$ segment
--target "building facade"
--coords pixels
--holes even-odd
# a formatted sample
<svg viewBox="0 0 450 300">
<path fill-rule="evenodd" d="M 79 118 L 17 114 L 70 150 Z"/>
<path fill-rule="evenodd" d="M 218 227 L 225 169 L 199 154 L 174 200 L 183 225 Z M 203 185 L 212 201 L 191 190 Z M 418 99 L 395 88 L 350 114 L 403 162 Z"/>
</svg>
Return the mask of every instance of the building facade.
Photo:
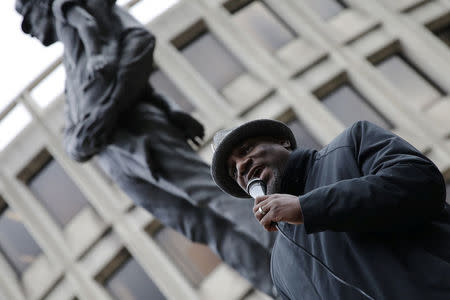
<svg viewBox="0 0 450 300">
<path fill-rule="evenodd" d="M 433 160 L 446 178 L 450 192 L 450 38 L 450 0 L 263 0 L 178 0 L 162 14 L 148 22 L 148 27 L 157 37 L 154 70 L 150 79 L 154 86 L 201 120 L 207 130 L 204 146 L 197 151 L 208 162 L 212 155 L 209 145 L 214 132 L 256 118 L 273 118 L 289 123 L 301 146 L 319 149 L 356 120 L 369 120 L 402 136 Z M 268 299 L 223 263 L 206 247 L 191 243 L 170 229 L 163 226 L 148 213 L 131 202 L 97 165 L 95 159 L 82 165 L 69 160 L 62 149 L 63 107 L 63 71 L 60 57 L 0 113 L 0 131 L 19 118 L 22 125 L 7 128 L 17 134 L 0 152 L 0 299 L 66 300 L 119 299 Z M 147 23 L 146 3 L 154 0 L 134 0 L 124 5 L 143 22 Z M 42 89 L 53 91 L 52 96 L 40 97 Z"/>
</svg>

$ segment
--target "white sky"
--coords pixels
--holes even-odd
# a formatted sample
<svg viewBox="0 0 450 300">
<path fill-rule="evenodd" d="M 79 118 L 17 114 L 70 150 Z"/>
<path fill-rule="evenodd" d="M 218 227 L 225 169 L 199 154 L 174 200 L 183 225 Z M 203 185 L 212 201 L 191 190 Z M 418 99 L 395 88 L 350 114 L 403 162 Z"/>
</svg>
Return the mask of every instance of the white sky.
<svg viewBox="0 0 450 300">
<path fill-rule="evenodd" d="M 21 30 L 21 23 L 22 17 L 15 11 L 14 6 L 15 0 L 0 0 L 0 37 L 1 41 L 0 52 L 0 111 L 24 89 L 26 85 L 34 79 L 49 65 L 62 54 L 63 48 L 59 42 L 49 47 L 45 47 L 36 39 L 24 34 Z M 144 23 L 148 22 L 155 17 L 160 14 L 169 7 L 175 4 L 179 0 L 143 0 L 136 5 L 131 9 L 131 13 L 140 21 Z M 33 94 L 34 97 L 39 98 L 40 104 L 43 107 L 63 90 L 64 73 L 62 68 L 58 68 L 42 87 Z M 0 123 L 0 150 L 17 132 L 24 125 L 20 126 L 16 124 L 26 122 L 29 117 L 23 109 L 19 107 L 16 116 L 4 121 Z M 121 5 L 130 1 L 128 0 L 117 0 L 117 3 Z M 11 131 L 11 127 L 17 129 Z"/>
</svg>

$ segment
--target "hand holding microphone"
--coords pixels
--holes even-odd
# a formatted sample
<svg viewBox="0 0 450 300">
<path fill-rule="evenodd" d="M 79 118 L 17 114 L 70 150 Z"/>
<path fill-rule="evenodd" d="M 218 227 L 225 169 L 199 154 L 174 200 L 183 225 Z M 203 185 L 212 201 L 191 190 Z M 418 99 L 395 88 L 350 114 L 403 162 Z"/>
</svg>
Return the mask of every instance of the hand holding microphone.
<svg viewBox="0 0 450 300">
<path fill-rule="evenodd" d="M 271 231 L 277 231 L 277 222 L 283 221 L 293 224 L 299 224 L 303 223 L 303 218 L 298 197 L 296 196 L 285 194 L 278 194 L 266 195 L 266 185 L 264 181 L 258 178 L 254 178 L 247 183 L 247 192 L 255 201 L 253 211 L 257 219 L 266 230 Z"/>
<path fill-rule="evenodd" d="M 256 199 L 259 197 L 265 196 L 267 191 L 266 184 L 262 179 L 258 178 L 254 178 L 248 182 L 247 187 L 247 193 L 255 200 L 255 204 L 253 210 L 256 218 L 261 222 L 264 216 L 266 215 L 267 211 L 263 209 L 262 205 L 257 205 L 264 200 Z M 266 230 L 271 231 L 277 231 L 278 229 L 277 223 L 272 222 L 267 226 L 263 225 Z"/>
</svg>

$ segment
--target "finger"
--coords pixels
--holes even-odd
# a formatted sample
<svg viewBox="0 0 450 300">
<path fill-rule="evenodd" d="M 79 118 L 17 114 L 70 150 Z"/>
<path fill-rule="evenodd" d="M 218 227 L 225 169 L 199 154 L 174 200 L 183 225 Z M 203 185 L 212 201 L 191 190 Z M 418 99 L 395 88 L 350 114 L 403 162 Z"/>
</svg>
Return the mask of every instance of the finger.
<svg viewBox="0 0 450 300">
<path fill-rule="evenodd" d="M 199 145 L 200 147 L 200 143 L 194 138 L 192 138 L 190 139 L 192 143 L 198 147 Z"/>
<path fill-rule="evenodd" d="M 199 145 L 201 145 L 203 141 L 202 139 L 203 137 L 203 133 L 202 136 L 197 136 L 194 138 L 198 144 Z"/>
<path fill-rule="evenodd" d="M 259 207 L 267 208 L 264 211 L 267 212 L 268 210 L 268 208 L 265 207 L 267 206 L 269 202 L 270 204 L 270 200 L 267 195 L 263 197 L 267 197 L 266 198 L 258 203 L 257 204 L 255 200 L 255 203 L 253 209 L 254 214 L 259 208 Z M 258 199 L 261 197 L 256 198 Z"/>
<path fill-rule="evenodd" d="M 270 226 L 269 226 L 267 230 L 271 232 L 278 231 L 278 228 L 276 226 L 277 223 L 272 222 Z"/>
<path fill-rule="evenodd" d="M 266 213 L 260 221 L 260 224 L 267 230 L 271 229 L 273 226 L 274 219 L 273 218 L 273 213 L 274 212 L 270 211 Z"/>
<path fill-rule="evenodd" d="M 269 198 L 269 195 L 263 195 L 265 196 L 260 196 L 256 197 L 254 205 L 255 205 L 255 206 L 268 198 Z"/>
<path fill-rule="evenodd" d="M 268 211 L 268 209 L 266 208 L 261 207 L 261 210 L 259 210 L 259 207 L 254 213 L 254 214 L 257 220 L 260 221 Z"/>
<path fill-rule="evenodd" d="M 276 223 L 272 222 L 272 223 L 264 227 L 265 229 L 266 230 L 270 232 L 278 231 L 277 226 L 276 228 Z"/>
</svg>

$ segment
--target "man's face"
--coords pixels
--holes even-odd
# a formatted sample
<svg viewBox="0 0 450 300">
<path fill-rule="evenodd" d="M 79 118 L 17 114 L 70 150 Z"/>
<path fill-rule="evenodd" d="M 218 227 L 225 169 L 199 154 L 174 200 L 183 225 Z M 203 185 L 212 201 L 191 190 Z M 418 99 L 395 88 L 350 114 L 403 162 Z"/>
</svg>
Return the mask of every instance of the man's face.
<svg viewBox="0 0 450 300">
<path fill-rule="evenodd" d="M 57 41 L 56 31 L 55 30 L 53 21 L 53 17 L 48 14 L 41 9 L 37 8 L 33 8 L 28 12 L 24 15 L 23 19 L 22 28 L 25 33 L 29 34 L 33 37 L 39 39 L 44 46 L 49 46 Z"/>
<path fill-rule="evenodd" d="M 283 172 L 291 150 L 289 141 L 285 140 L 279 140 L 269 137 L 259 137 L 249 139 L 236 146 L 231 153 L 227 161 L 228 174 L 245 190 L 249 181 L 254 178 L 260 178 L 267 184 L 267 193 L 272 194 L 278 191 L 281 180 L 282 172 Z"/>
</svg>

